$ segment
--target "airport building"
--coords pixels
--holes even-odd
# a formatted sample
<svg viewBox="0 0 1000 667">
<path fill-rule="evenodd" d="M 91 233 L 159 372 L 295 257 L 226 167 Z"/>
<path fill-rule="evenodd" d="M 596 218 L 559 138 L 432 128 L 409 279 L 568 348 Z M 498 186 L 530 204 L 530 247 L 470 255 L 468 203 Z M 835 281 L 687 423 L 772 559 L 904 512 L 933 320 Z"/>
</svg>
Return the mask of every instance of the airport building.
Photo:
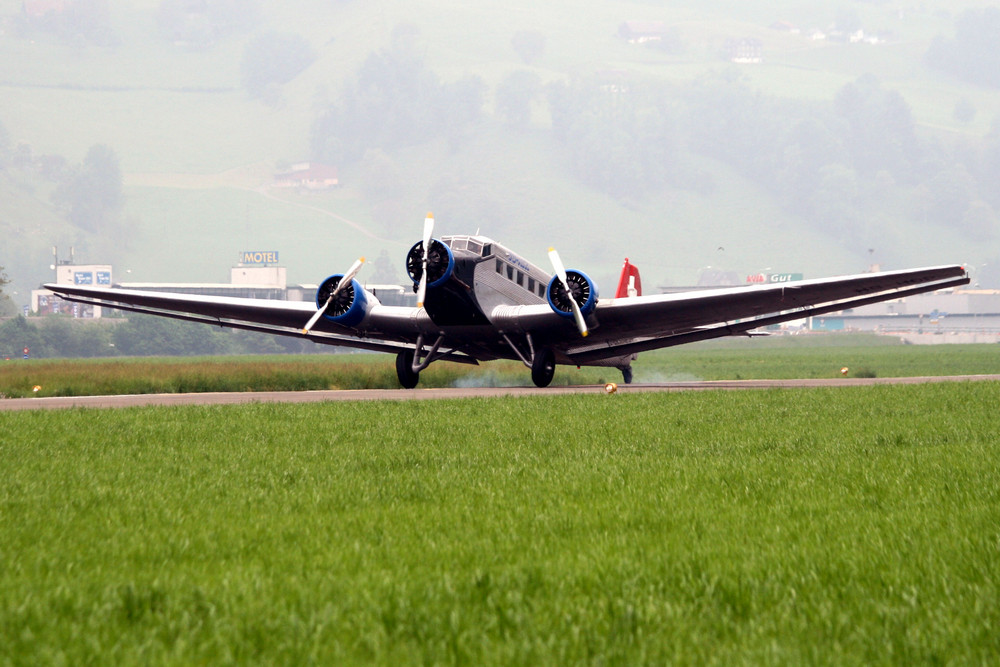
<svg viewBox="0 0 1000 667">
<path fill-rule="evenodd" d="M 113 285 L 111 265 L 98 264 L 76 265 L 71 261 L 51 266 L 55 271 L 55 283 L 60 284 L 109 287 Z M 102 314 L 102 307 L 66 302 L 48 290 L 38 289 L 31 292 L 31 310 L 38 315 L 63 314 L 81 318 L 100 318 Z"/>
<path fill-rule="evenodd" d="M 1000 342 L 1000 290 L 958 289 L 916 295 L 896 300 L 883 302 L 812 318 L 811 329 L 815 331 L 861 331 L 897 335 L 908 342 L 918 344 L 961 343 Z"/>
</svg>

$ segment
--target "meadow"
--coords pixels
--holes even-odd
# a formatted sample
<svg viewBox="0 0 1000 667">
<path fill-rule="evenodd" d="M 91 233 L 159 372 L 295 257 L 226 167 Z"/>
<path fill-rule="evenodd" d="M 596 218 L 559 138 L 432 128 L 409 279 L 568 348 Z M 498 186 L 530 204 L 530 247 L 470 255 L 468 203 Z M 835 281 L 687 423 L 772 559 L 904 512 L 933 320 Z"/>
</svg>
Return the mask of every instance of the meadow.
<svg viewBox="0 0 1000 667">
<path fill-rule="evenodd" d="M 1000 428 L 996 382 L 960 384 L 665 394 L 582 395 L 474 400 L 48 411 L 0 413 L 0 663 L 5 664 L 690 664 L 991 664 L 1000 654 Z"/>
<path fill-rule="evenodd" d="M 382 354 L 330 354 L 326 355 L 243 356 L 178 358 L 64 359 L 13 360 L 0 363 L 0 398 L 119 394 L 397 388 L 393 356 Z M 849 368 L 846 377 L 874 377 L 1000 374 L 1000 353 L 995 345 L 958 345 L 908 346 L 891 337 L 860 334 L 841 334 L 719 340 L 641 354 L 634 365 L 636 382 L 702 380 L 819 378 L 842 377 L 841 368 Z M 530 386 L 530 372 L 518 362 L 491 362 L 476 366 L 437 362 L 421 374 L 421 387 L 486 386 Z M 559 366 L 553 382 L 557 385 L 594 384 L 622 381 L 616 369 Z"/>
</svg>

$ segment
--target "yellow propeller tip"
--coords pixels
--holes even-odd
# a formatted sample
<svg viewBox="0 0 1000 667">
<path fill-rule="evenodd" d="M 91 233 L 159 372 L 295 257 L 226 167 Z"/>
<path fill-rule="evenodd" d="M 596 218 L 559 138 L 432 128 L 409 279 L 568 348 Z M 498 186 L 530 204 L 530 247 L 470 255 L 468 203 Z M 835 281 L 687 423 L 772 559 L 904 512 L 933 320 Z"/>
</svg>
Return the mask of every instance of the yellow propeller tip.
<svg viewBox="0 0 1000 667">
<path fill-rule="evenodd" d="M 434 217 L 433 213 L 429 211 L 428 211 L 425 217 L 425 218 L 429 219 L 433 219 Z"/>
<path fill-rule="evenodd" d="M 552 252 L 556 249 L 553 247 L 549 247 L 548 250 L 548 252 Z"/>
<path fill-rule="evenodd" d="M 582 331 L 582 337 L 586 337 L 590 334 L 589 333 L 588 331 L 584 331 L 583 333 Z"/>
<path fill-rule="evenodd" d="M 359 261 L 363 263 L 366 261 L 366 258 L 363 256 L 359 258 Z"/>
</svg>

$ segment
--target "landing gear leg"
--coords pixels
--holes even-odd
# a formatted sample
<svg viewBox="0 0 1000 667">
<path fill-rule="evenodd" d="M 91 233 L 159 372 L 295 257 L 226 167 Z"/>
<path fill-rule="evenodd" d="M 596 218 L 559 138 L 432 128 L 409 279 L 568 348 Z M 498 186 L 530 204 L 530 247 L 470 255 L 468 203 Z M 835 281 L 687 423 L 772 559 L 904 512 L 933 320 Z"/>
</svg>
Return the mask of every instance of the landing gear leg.
<svg viewBox="0 0 1000 667">
<path fill-rule="evenodd" d="M 413 369 L 414 350 L 405 350 L 398 353 L 396 359 L 396 369 L 398 381 L 403 388 L 410 389 L 414 388 L 418 384 L 419 378 L 419 372 L 415 372 Z"/>
<path fill-rule="evenodd" d="M 625 367 L 621 369 L 623 376 L 623 380 L 624 384 L 631 384 L 633 380 L 633 371 L 630 365 Z"/>
<path fill-rule="evenodd" d="M 535 353 L 531 366 L 531 375 L 533 383 L 538 387 L 545 387 L 550 384 L 554 376 L 555 368 L 554 354 L 550 348 L 542 348 Z"/>
</svg>

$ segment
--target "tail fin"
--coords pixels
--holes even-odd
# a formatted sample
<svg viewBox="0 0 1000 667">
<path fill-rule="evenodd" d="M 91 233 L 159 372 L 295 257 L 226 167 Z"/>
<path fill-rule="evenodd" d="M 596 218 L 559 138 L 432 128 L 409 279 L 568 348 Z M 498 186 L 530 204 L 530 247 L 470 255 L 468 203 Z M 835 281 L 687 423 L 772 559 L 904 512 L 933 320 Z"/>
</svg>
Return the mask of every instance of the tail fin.
<svg viewBox="0 0 1000 667">
<path fill-rule="evenodd" d="M 615 298 L 621 298 L 641 295 L 641 282 L 638 268 L 630 263 L 626 257 L 616 292 Z"/>
</svg>

